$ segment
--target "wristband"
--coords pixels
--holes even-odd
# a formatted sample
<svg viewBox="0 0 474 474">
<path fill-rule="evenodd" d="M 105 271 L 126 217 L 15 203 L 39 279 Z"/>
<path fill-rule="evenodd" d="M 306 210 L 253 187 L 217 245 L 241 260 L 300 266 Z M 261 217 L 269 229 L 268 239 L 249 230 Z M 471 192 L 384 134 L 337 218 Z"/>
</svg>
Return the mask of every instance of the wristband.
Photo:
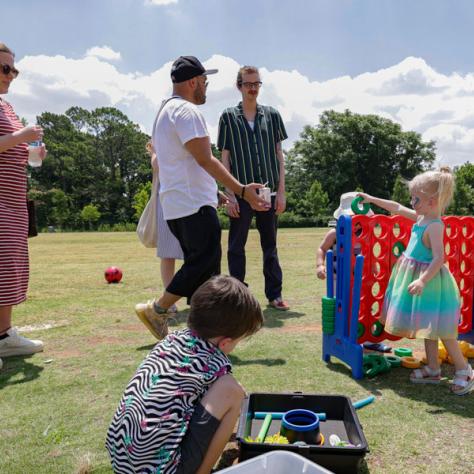
<svg viewBox="0 0 474 474">
<path fill-rule="evenodd" d="M 244 197 L 246 186 L 244 185 L 243 184 L 242 189 L 240 196 L 241 199 L 244 199 Z"/>
</svg>

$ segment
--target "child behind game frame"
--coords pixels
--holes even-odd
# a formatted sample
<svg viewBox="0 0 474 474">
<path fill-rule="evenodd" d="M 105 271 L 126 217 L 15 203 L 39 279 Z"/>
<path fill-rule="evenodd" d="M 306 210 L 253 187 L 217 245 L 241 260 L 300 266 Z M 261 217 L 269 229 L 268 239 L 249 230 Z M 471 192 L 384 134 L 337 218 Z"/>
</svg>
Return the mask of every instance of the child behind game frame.
<svg viewBox="0 0 474 474">
<path fill-rule="evenodd" d="M 227 356 L 244 337 L 252 335 L 260 329 L 263 323 L 263 316 L 259 303 L 244 284 L 234 278 L 220 275 L 212 278 L 199 287 L 192 298 L 187 328 L 173 333 L 157 344 L 140 366 L 126 388 L 108 431 L 106 444 L 115 473 L 152 472 L 186 474 L 196 473 L 201 474 L 209 473 L 222 452 L 231 435 L 240 412 L 241 403 L 245 395 L 244 390 L 231 374 L 231 363 Z"/>
<path fill-rule="evenodd" d="M 337 220 L 342 215 L 353 216 L 354 214 L 351 207 L 352 202 L 357 196 L 357 192 L 350 192 L 340 195 L 340 204 L 333 215 L 336 220 L 329 223 L 329 227 L 333 227 L 325 235 L 318 248 L 316 254 L 316 272 L 317 278 L 322 280 L 326 279 L 326 255 L 329 249 L 335 250 L 336 238 L 336 230 Z M 360 247 L 354 249 L 354 254 L 357 255 L 360 253 Z M 366 215 L 371 216 L 374 214 L 371 209 Z M 355 231 L 360 233 L 360 224 L 358 228 L 356 225 Z M 334 265 L 334 273 L 336 270 L 336 265 Z M 335 251 L 334 256 L 335 258 L 336 252 Z"/>
<path fill-rule="evenodd" d="M 412 372 L 410 378 L 413 383 L 423 383 L 440 384 L 441 372 L 438 357 L 438 339 L 441 339 L 455 366 L 455 374 L 451 391 L 457 395 L 467 394 L 474 386 L 474 373 L 472 367 L 465 360 L 457 342 L 457 331 L 460 314 L 460 297 L 456 282 L 444 262 L 444 225 L 440 218 L 452 198 L 454 191 L 454 178 L 449 168 L 442 168 L 438 171 L 429 171 L 416 176 L 409 184 L 412 210 L 395 202 L 374 197 L 363 193 L 359 193 L 365 202 L 372 203 L 394 214 L 401 215 L 415 221 L 408 246 L 393 268 L 385 295 L 381 319 L 387 333 L 403 337 L 416 337 L 424 339 L 427 365 Z"/>
</svg>

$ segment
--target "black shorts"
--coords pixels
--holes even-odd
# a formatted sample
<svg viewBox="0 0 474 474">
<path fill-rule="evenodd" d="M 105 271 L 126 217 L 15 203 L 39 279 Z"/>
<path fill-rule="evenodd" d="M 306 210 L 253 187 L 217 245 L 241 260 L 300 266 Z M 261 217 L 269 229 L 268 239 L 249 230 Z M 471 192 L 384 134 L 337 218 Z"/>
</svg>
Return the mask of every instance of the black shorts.
<svg viewBox="0 0 474 474">
<path fill-rule="evenodd" d="M 211 206 L 203 206 L 194 214 L 180 218 L 167 221 L 170 230 L 179 242 L 183 252 L 183 264 L 174 276 L 166 291 L 175 295 L 187 297 L 188 301 L 199 286 L 213 276 L 220 274 L 221 250 L 221 230 L 216 209 Z"/>
<path fill-rule="evenodd" d="M 201 464 L 208 450 L 211 441 L 221 422 L 208 412 L 201 403 L 198 403 L 191 419 L 185 436 L 181 444 L 181 461 L 177 469 L 177 474 L 195 474 Z"/>
</svg>

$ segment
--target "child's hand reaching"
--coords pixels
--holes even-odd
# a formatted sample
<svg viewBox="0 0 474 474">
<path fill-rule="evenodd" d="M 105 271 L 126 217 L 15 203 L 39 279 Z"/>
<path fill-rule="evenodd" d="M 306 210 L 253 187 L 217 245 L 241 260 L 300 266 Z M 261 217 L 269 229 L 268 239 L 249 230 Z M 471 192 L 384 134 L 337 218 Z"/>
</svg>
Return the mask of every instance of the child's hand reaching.
<svg viewBox="0 0 474 474">
<path fill-rule="evenodd" d="M 416 279 L 408 285 L 408 290 L 411 295 L 421 295 L 422 292 L 425 286 L 425 283 L 420 279 Z"/>
<path fill-rule="evenodd" d="M 362 204 L 363 203 L 371 203 L 373 199 L 374 198 L 370 195 L 366 193 L 360 192 L 358 192 L 357 195 L 359 197 L 363 198 Z"/>
<path fill-rule="evenodd" d="M 322 280 L 326 279 L 326 267 L 323 265 L 318 265 L 316 269 L 316 272 L 317 278 Z"/>
</svg>

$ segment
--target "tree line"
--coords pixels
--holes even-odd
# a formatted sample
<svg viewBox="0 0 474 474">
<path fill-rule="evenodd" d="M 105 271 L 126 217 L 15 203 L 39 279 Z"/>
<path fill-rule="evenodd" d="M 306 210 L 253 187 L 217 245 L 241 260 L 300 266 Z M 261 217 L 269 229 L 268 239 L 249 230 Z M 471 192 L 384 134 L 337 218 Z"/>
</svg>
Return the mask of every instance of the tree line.
<svg viewBox="0 0 474 474">
<path fill-rule="evenodd" d="M 109 106 L 89 111 L 79 107 L 72 107 L 63 114 L 42 113 L 36 122 L 44 128 L 44 140 L 48 149 L 48 157 L 41 168 L 29 171 L 29 198 L 36 200 L 38 224 L 41 229 L 52 226 L 66 230 L 92 229 L 107 230 L 133 230 L 151 192 L 151 173 L 150 162 L 145 146 L 150 137 L 118 109 Z M 409 198 L 405 182 L 420 172 L 433 167 L 436 157 L 435 142 L 423 141 L 421 135 L 412 131 L 403 131 L 398 123 L 376 115 L 361 115 L 347 111 L 341 113 L 330 110 L 324 112 L 317 126 L 306 126 L 291 149 L 285 153 L 286 168 L 287 212 L 280 217 L 280 226 L 297 226 L 326 225 L 343 192 L 359 190 L 385 198 L 391 198 L 408 205 Z M 457 185 L 454 201 L 448 212 L 458 215 L 474 215 L 474 165 L 467 163 L 455 169 Z M 228 224 L 224 212 L 220 211 L 222 226 Z M 214 155 L 220 155 L 213 145 Z"/>
</svg>

